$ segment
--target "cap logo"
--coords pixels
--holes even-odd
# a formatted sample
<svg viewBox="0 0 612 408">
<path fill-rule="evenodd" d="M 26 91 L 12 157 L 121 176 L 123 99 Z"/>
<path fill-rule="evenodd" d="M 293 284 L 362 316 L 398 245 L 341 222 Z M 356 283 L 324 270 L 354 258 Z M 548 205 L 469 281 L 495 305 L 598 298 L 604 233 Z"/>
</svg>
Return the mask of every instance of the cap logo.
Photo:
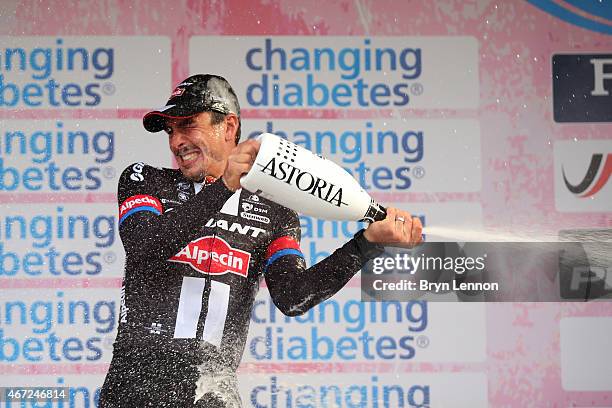
<svg viewBox="0 0 612 408">
<path fill-rule="evenodd" d="M 178 87 L 177 88 L 176 87 L 172 93 L 171 92 L 170 98 L 174 98 L 175 97 L 180 96 L 184 93 L 185 89 L 186 88 L 182 88 Z"/>
</svg>

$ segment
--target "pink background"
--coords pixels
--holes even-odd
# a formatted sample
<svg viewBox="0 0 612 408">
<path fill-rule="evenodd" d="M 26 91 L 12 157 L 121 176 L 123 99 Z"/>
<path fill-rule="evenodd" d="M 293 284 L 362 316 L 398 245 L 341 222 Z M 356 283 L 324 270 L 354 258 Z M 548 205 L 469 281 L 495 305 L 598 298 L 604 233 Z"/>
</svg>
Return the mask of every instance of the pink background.
<svg viewBox="0 0 612 408">
<path fill-rule="evenodd" d="M 106 1 L 4 1 L 0 7 L 0 36 L 108 36 L 164 35 L 172 40 L 172 84 L 189 75 L 189 38 L 196 35 L 413 36 L 474 36 L 479 42 L 480 105 L 477 110 L 405 110 L 401 116 L 409 118 L 476 118 L 481 126 L 482 170 L 482 191 L 472 194 L 453 194 L 450 200 L 477 201 L 482 205 L 484 226 L 515 232 L 527 228 L 553 233 L 564 228 L 612 227 L 612 213 L 560 213 L 555 209 L 553 143 L 561 140 L 612 139 L 612 124 L 557 124 L 552 119 L 551 58 L 553 54 L 566 52 L 607 53 L 612 52 L 612 37 L 576 27 L 555 18 L 523 1 L 330 1 Z M 561 376 L 559 320 L 571 316 L 612 316 L 611 303 L 589 304 L 487 304 L 487 362 L 483 364 L 413 364 L 409 369 L 420 372 L 454 371 L 487 372 L 489 405 L 496 407 L 560 406 L 612 406 L 612 390 L 599 392 L 568 392 L 563 390 Z M 145 110 L 134 109 L 110 110 L 17 111 L 0 109 L 0 118 L 139 118 Z M 398 201 L 441 202 L 450 198 L 443 194 L 416 194 L 392 197 Z M 296 111 L 258 112 L 246 109 L 243 113 L 243 120 L 256 117 L 304 117 Z M 356 111 L 313 112 L 313 116 L 352 117 Z M 152 108 L 162 101 L 151 101 Z M 148 67 L 134 67 L 135 72 Z"/>
</svg>

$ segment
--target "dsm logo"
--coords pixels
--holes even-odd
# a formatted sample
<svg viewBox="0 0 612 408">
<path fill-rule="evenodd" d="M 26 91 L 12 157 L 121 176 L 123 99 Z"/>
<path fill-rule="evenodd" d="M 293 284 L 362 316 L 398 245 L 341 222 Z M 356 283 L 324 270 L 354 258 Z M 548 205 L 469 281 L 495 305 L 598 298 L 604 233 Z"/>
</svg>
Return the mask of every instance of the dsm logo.
<svg viewBox="0 0 612 408">
<path fill-rule="evenodd" d="M 553 91 L 554 121 L 559 122 L 612 122 L 612 54 L 558 54 L 553 56 L 552 65 L 553 73 Z"/>
</svg>

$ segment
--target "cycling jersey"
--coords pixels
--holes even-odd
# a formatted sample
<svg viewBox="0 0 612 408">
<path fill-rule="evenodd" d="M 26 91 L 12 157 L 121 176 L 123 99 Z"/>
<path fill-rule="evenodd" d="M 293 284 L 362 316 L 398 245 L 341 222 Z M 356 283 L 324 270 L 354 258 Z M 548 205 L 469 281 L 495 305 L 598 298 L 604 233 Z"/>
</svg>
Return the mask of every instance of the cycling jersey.
<svg viewBox="0 0 612 408">
<path fill-rule="evenodd" d="M 197 194 L 192 183 L 179 170 L 154 168 L 139 162 L 129 166 L 121 175 L 118 192 L 119 214 L 119 230 L 126 254 L 118 332 L 111 364 L 100 397 L 100 407 L 141 406 L 170 407 L 193 406 L 197 395 L 197 406 L 240 407 L 234 374 L 239 364 L 246 340 L 253 303 L 261 281 L 265 280 L 273 302 L 285 314 L 292 316 L 301 314 L 339 291 L 371 256 L 380 252 L 378 246 L 368 246 L 364 239 L 352 239 L 328 257 L 307 269 L 300 247 L 300 225 L 295 212 L 245 190 L 230 191 L 221 180 L 208 179 Z"/>
</svg>

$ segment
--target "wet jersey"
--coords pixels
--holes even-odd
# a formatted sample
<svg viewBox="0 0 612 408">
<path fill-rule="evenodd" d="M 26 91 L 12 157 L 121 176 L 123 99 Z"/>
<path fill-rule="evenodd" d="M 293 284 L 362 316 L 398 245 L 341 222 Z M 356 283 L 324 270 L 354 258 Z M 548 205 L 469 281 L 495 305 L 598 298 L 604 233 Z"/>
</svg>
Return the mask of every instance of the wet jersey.
<svg viewBox="0 0 612 408">
<path fill-rule="evenodd" d="M 179 170 L 157 168 L 138 163 L 128 167 L 121 176 L 118 191 L 120 235 L 126 252 L 125 276 L 123 282 L 118 334 L 114 346 L 114 354 L 101 395 L 101 403 L 112 400 L 148 406 L 142 392 L 170 387 L 175 395 L 154 395 L 150 406 L 179 406 L 180 401 L 194 401 L 195 381 L 204 374 L 237 370 L 244 349 L 252 307 L 261 282 L 264 278 L 275 305 L 286 315 L 299 315 L 340 290 L 368 259 L 362 244 L 354 238 L 313 267 L 307 268 L 299 246 L 300 228 L 297 213 L 246 190 L 230 191 L 221 180 L 209 179 L 198 193 Z"/>
</svg>

